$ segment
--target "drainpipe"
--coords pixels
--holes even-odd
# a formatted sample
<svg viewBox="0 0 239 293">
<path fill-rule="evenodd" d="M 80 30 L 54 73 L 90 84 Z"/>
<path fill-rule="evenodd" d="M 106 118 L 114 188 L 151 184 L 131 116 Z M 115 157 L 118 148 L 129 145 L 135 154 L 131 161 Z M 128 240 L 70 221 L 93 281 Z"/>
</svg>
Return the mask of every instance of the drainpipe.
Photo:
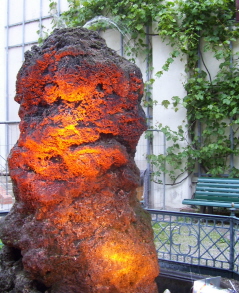
<svg viewBox="0 0 239 293">
<path fill-rule="evenodd" d="M 60 4 L 60 0 L 58 0 L 57 3 L 57 16 L 59 19 L 60 15 L 60 8 L 61 10 Z"/>
<path fill-rule="evenodd" d="M 40 0 L 40 10 L 39 25 L 39 33 L 40 31 L 39 35 L 41 39 L 42 37 L 42 0 Z"/>
<path fill-rule="evenodd" d="M 239 22 L 239 0 L 236 0 L 236 21 Z"/>
<path fill-rule="evenodd" d="M 234 148 L 234 135 L 233 131 L 232 124 L 233 119 L 231 117 L 230 120 L 230 147 L 232 151 Z M 232 152 L 230 155 L 230 168 L 231 172 L 234 166 L 234 156 Z M 233 58 L 231 53 L 230 60 L 230 69 L 232 69 L 233 63 Z M 233 50 L 233 46 L 231 40 L 230 42 L 230 49 L 232 53 Z"/>
<path fill-rule="evenodd" d="M 198 68 L 200 72 L 201 69 L 201 64 L 200 49 L 200 33 L 199 31 L 199 36 L 198 51 Z M 198 128 L 198 136 L 199 144 L 201 147 L 201 123 L 199 120 L 197 124 Z M 198 163 L 198 177 L 201 177 L 201 165 L 202 164 Z"/>
<path fill-rule="evenodd" d="M 150 194 L 151 168 L 149 161 L 147 161 L 147 168 L 145 176 L 147 176 L 145 182 L 146 186 L 144 190 L 146 191 L 146 193 L 144 197 L 144 204 L 145 208 L 149 208 L 149 198 Z M 150 108 L 147 102 L 146 116 L 147 120 L 147 128 L 150 129 L 150 124 L 151 126 L 150 119 L 152 118 L 150 115 Z M 149 56 L 147 56 L 146 71 L 146 79 L 147 83 L 150 79 L 149 66 Z M 146 151 L 147 157 L 151 154 L 150 142 L 150 138 L 147 138 L 147 147 Z M 146 41 L 147 49 L 149 46 L 149 26 L 147 26 L 146 29 Z M 149 102 L 149 98 L 147 94 L 146 99 L 146 101 Z M 148 84 L 147 86 L 147 93 L 148 91 Z"/>
<path fill-rule="evenodd" d="M 9 121 L 9 81 L 9 66 L 8 68 L 9 60 L 9 9 L 10 11 L 9 5 L 9 1 L 11 0 L 7 0 L 7 15 L 6 34 L 6 92 L 5 105 L 5 120 L 8 121 Z M 5 133 L 6 148 L 5 149 L 5 156 L 6 158 L 9 152 L 9 131 L 8 124 L 6 124 Z"/>
</svg>

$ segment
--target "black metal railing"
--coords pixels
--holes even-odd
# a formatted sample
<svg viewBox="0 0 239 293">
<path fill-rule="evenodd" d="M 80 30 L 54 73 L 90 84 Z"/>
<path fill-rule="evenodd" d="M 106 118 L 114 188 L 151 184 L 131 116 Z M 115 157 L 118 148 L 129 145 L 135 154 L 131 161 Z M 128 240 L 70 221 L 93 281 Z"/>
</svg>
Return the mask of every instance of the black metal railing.
<svg viewBox="0 0 239 293">
<path fill-rule="evenodd" d="M 191 271 L 195 271 L 195 268 L 200 268 L 200 273 L 202 273 L 202 268 L 211 269 L 211 271 L 220 271 L 223 275 L 235 278 L 239 278 L 239 218 L 232 216 L 224 216 L 190 213 L 165 211 L 151 210 L 147 210 L 151 213 L 152 219 L 152 224 L 154 231 L 154 238 L 159 260 L 164 263 L 168 262 L 174 266 L 185 266 L 189 267 Z"/>
</svg>

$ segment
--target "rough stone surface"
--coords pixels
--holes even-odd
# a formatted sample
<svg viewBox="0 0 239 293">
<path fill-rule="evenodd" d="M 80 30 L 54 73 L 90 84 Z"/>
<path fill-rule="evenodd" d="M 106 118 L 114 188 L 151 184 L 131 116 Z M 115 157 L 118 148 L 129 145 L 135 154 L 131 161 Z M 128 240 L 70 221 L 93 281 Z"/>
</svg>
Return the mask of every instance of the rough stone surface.
<svg viewBox="0 0 239 293">
<path fill-rule="evenodd" d="M 83 29 L 69 29 L 56 30 L 40 47 L 34 47 L 26 53 L 24 63 L 18 74 L 15 99 L 20 105 L 20 138 L 10 153 L 9 162 L 10 174 L 14 184 L 15 204 L 1 225 L 0 236 L 5 246 L 1 254 L 0 281 L 0 292 L 103 293 L 111 292 L 134 293 L 157 293 L 155 278 L 159 272 L 149 215 L 142 209 L 136 198 L 136 189 L 139 185 L 139 171 L 134 162 L 134 156 L 138 140 L 145 128 L 145 116 L 140 104 L 143 93 L 143 86 L 140 69 L 107 47 L 105 42 L 97 33 Z"/>
</svg>

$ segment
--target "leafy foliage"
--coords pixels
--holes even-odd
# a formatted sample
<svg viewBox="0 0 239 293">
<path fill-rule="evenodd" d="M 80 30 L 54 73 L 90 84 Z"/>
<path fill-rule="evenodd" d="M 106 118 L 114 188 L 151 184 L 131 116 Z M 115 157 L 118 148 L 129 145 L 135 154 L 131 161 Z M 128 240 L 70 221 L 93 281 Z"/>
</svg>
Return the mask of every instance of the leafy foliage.
<svg viewBox="0 0 239 293">
<path fill-rule="evenodd" d="M 188 75 L 188 79 L 185 85 L 187 95 L 181 100 L 177 97 L 173 97 L 172 101 L 165 100 L 161 103 L 167 109 L 171 103 L 177 112 L 179 104 L 186 106 L 188 123 L 184 132 L 185 127 L 180 125 L 177 131 L 172 131 L 168 126 L 158 125 L 157 128 L 164 133 L 169 144 L 166 154 L 154 154 L 149 156 L 149 160 L 155 167 L 154 180 L 160 183 L 160 176 L 162 172 L 168 173 L 174 184 L 181 175 L 193 172 L 196 162 L 200 163 L 205 172 L 214 176 L 220 176 L 228 172 L 230 176 L 239 177 L 239 169 L 229 165 L 230 158 L 238 156 L 239 134 L 239 75 L 238 60 L 239 52 L 233 51 L 233 44 L 239 40 L 239 24 L 235 22 L 235 0 L 176 0 L 172 1 L 134 0 L 124 0 L 120 1 L 112 0 L 69 0 L 69 10 L 63 13 L 59 21 L 69 26 L 81 26 L 96 16 L 103 16 L 108 17 L 118 24 L 122 24 L 121 28 L 125 33 L 130 34 L 132 40 L 127 55 L 147 54 L 151 58 L 151 50 L 146 41 L 149 37 L 157 35 L 174 48 L 161 70 L 154 75 L 159 78 L 166 71 L 170 70 L 170 66 L 176 58 L 183 55 L 187 55 L 187 62 L 185 70 Z M 212 57 L 219 64 L 217 74 L 213 78 L 203 57 L 206 52 L 210 53 Z M 91 29 L 107 29 L 110 23 L 98 22 L 92 24 Z M 153 77 L 147 83 L 147 89 L 149 92 L 154 81 Z M 154 102 L 150 100 L 145 103 L 153 107 Z M 55 2 L 51 0 L 51 8 L 55 9 Z M 197 134 L 197 130 L 200 125 L 201 133 Z M 59 22 L 55 21 L 53 25 L 57 26 Z M 152 27 L 153 22 L 153 29 L 145 29 Z"/>
<path fill-rule="evenodd" d="M 174 182 L 178 177 L 186 172 L 193 172 L 195 166 L 194 162 L 200 163 L 203 171 L 213 176 L 220 176 L 224 174 L 235 177 L 239 177 L 239 169 L 230 165 L 230 159 L 239 155 L 238 149 L 239 95 L 239 83 L 238 52 L 233 52 L 233 43 L 238 41 L 239 35 L 238 23 L 235 23 L 235 1 L 226 0 L 216 1 L 212 0 L 202 1 L 196 1 L 190 0 L 180 1 L 167 2 L 165 10 L 161 11 L 158 24 L 158 33 L 174 47 L 174 53 L 186 54 L 188 59 L 185 70 L 188 74 L 188 79 L 185 87 L 187 94 L 181 102 L 187 110 L 188 123 L 187 127 L 188 133 L 182 134 L 182 132 L 176 133 L 166 127 L 159 126 L 159 129 L 165 133 L 166 137 L 171 143 L 164 160 L 164 164 L 158 162 L 162 161 L 162 155 L 155 157 L 150 157 L 152 163 L 157 165 L 155 175 L 160 175 L 160 171 L 166 172 Z M 219 63 L 217 73 L 213 79 L 203 57 L 204 52 L 210 52 L 211 56 Z M 183 146 L 178 147 L 179 141 L 184 141 Z M 190 143 L 185 137 L 189 135 L 191 139 Z M 171 168 L 162 169 L 170 164 Z M 200 134 L 195 133 L 201 128 Z M 170 104 L 165 101 L 167 108 Z"/>
<path fill-rule="evenodd" d="M 97 16 L 109 17 L 112 23 L 118 24 L 122 33 L 130 36 L 132 42 L 130 46 L 127 46 L 126 51 L 128 50 L 128 56 L 132 55 L 137 56 L 140 51 L 140 54 L 144 53 L 150 55 L 150 51 L 146 43 L 145 36 L 145 27 L 149 25 L 151 26 L 153 12 L 156 6 L 153 0 L 141 1 L 143 0 L 126 0 L 122 1 L 106 0 L 68 0 L 69 6 L 69 10 L 62 13 L 60 19 L 53 21 L 53 27 L 58 27 L 58 22 L 64 22 L 67 27 L 83 26 L 88 22 Z M 105 18 L 103 18 L 97 22 L 93 22 L 89 28 L 95 30 L 104 30 L 112 27 L 109 21 L 105 21 Z M 57 3 L 51 0 L 50 8 L 53 12 Z"/>
</svg>

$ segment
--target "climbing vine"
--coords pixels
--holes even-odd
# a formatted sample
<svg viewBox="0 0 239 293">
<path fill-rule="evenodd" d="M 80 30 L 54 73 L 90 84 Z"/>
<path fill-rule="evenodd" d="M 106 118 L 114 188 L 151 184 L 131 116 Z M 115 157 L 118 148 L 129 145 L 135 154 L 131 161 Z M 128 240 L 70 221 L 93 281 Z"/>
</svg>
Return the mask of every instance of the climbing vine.
<svg viewBox="0 0 239 293">
<path fill-rule="evenodd" d="M 195 162 L 200 163 L 203 171 L 213 176 L 220 176 L 227 174 L 232 177 L 239 177 L 239 168 L 230 164 L 230 159 L 238 162 L 239 154 L 239 70 L 238 62 L 239 54 L 239 23 L 235 22 L 236 9 L 234 0 L 176 0 L 172 1 L 134 0 L 124 0 L 120 1 L 112 0 L 69 0 L 69 10 L 64 12 L 59 19 L 54 19 L 53 26 L 58 26 L 59 21 L 67 26 L 82 26 L 88 21 L 97 16 L 109 17 L 115 23 L 120 25 L 122 32 L 130 36 L 132 42 L 129 44 L 127 54 L 136 56 L 143 53 L 151 58 L 151 51 L 149 39 L 158 35 L 174 49 L 161 69 L 148 82 L 148 89 L 153 83 L 155 78 L 160 78 L 164 72 L 170 70 L 170 65 L 179 56 L 187 56 L 185 70 L 188 76 L 185 86 L 187 94 L 183 99 L 174 96 L 172 100 L 165 100 L 161 103 L 167 108 L 171 105 L 177 110 L 179 106 L 187 108 L 187 124 L 179 126 L 177 131 L 173 131 L 167 125 L 157 124 L 156 128 L 164 133 L 169 145 L 165 154 L 154 154 L 147 157 L 154 166 L 154 180 L 159 183 L 162 171 L 169 175 L 172 184 L 180 182 L 182 178 L 195 169 Z M 218 69 L 216 75 L 211 73 L 209 67 L 203 57 L 208 51 L 218 64 Z M 106 29 L 110 26 L 109 22 L 99 21 L 92 24 L 91 29 Z M 55 9 L 56 5 L 55 1 L 50 1 L 50 9 Z"/>
</svg>

